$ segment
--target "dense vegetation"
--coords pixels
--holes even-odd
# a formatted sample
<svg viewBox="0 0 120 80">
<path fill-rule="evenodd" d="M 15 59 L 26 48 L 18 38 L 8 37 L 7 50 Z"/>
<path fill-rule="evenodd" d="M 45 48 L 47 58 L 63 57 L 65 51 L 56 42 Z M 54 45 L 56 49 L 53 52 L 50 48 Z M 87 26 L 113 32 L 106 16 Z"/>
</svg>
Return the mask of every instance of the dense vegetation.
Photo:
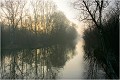
<svg viewBox="0 0 120 80">
<path fill-rule="evenodd" d="M 106 78 L 111 78 L 116 79 L 114 78 L 119 78 L 119 18 L 118 11 L 112 11 L 112 14 L 109 14 L 109 17 L 106 18 L 107 20 L 103 22 L 103 31 L 102 35 L 103 33 L 104 45 L 101 39 L 101 37 L 99 33 L 99 31 L 96 27 L 95 25 L 90 26 L 86 31 L 85 29 L 84 35 L 85 45 L 84 47 L 86 59 L 90 60 L 91 63 L 89 64 L 92 64 L 92 61 L 94 65 L 97 64 L 99 64 L 103 68 L 106 73 Z M 94 70 L 94 67 L 95 66 L 90 66 L 93 68 L 90 68 Z M 104 49 L 101 48 L 104 46 Z"/>
<path fill-rule="evenodd" d="M 43 31 L 37 31 L 37 34 L 35 31 L 27 29 L 27 27 L 18 27 L 20 28 L 16 27 L 14 30 L 14 34 L 12 31 L 11 33 L 12 26 L 7 26 L 9 25 L 2 24 L 1 28 L 2 30 L 1 37 L 2 35 L 2 48 L 8 49 L 11 48 L 32 48 L 45 47 L 53 45 L 61 44 L 62 45 L 74 45 L 74 41 L 77 35 L 77 33 L 75 29 L 75 25 L 74 24 L 70 25 L 70 23 L 67 19 L 63 13 L 59 12 L 55 12 L 55 13 L 51 15 L 51 18 L 53 21 L 52 29 L 48 32 L 47 33 Z M 13 34 L 14 35 L 12 39 L 11 34 Z"/>
</svg>

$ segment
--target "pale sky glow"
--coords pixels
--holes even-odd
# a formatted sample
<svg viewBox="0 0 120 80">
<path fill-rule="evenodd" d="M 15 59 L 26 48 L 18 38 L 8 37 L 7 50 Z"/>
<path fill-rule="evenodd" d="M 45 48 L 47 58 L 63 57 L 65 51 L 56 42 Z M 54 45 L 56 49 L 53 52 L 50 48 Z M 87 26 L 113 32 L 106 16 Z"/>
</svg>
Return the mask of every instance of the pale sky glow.
<svg viewBox="0 0 120 80">
<path fill-rule="evenodd" d="M 73 8 L 73 4 L 72 4 L 75 0 L 51 0 L 51 1 L 55 2 L 56 5 L 58 10 L 62 11 L 65 15 L 72 22 L 78 25 L 78 28 L 77 28 L 78 32 L 81 32 L 83 30 L 84 27 L 83 27 L 83 24 L 82 24 L 77 20 L 78 10 L 76 10 Z M 31 6 L 31 2 L 32 0 L 25 0 L 25 2 L 28 3 L 25 5 L 25 9 L 24 12 L 31 12 L 27 15 L 32 14 L 33 10 L 32 6 Z M 4 1 L 4 0 L 3 0 Z M 22 0 L 21 1 L 22 1 Z M 23 0 L 24 1 L 24 0 Z M 34 1 L 33 1 L 34 2 Z M 27 9 L 27 10 L 26 10 Z"/>
<path fill-rule="evenodd" d="M 69 20 L 73 22 L 78 25 L 77 29 L 76 29 L 80 35 L 81 34 L 82 34 L 85 28 L 87 28 L 87 25 L 84 25 L 86 24 L 77 20 L 77 16 L 80 15 L 77 9 L 76 11 L 73 7 L 72 2 L 76 1 L 74 0 L 53 0 L 57 6 L 59 10 L 63 12 Z M 107 0 L 110 2 L 108 8 L 112 7 L 114 3 L 114 0 Z"/>
<path fill-rule="evenodd" d="M 112 79 L 115 78 L 119 78 L 118 67 L 119 58 L 118 57 L 118 45 L 116 46 L 118 42 L 118 28 L 120 18 L 119 13 L 120 15 L 120 0 L 0 0 L 0 27 L 1 31 L 0 35 L 2 40 L 1 45 L 2 54 L 1 59 L 1 74 L 0 78 L 3 79 L 33 79 L 54 79 L 59 80 L 59 79 L 68 80 L 77 79 L 75 80 L 94 79 L 104 79 L 108 78 Z"/>
<path fill-rule="evenodd" d="M 72 3 L 73 0 L 53 0 L 57 6 L 59 10 L 63 12 L 69 20 L 77 24 L 78 24 L 78 22 L 76 18 L 77 10 L 74 9 Z"/>
<path fill-rule="evenodd" d="M 77 9 L 76 11 L 73 7 L 72 2 L 76 1 L 74 0 L 53 0 L 57 6 L 58 10 L 62 11 L 66 16 L 69 20 L 77 25 L 76 29 L 79 34 L 82 35 L 83 33 L 83 31 L 85 27 L 85 25 L 81 22 L 77 20 L 78 13 L 79 13 Z"/>
<path fill-rule="evenodd" d="M 78 12 L 79 14 L 78 10 L 76 10 L 74 9 L 72 3 L 76 0 L 50 0 L 56 3 L 55 4 L 57 5 L 58 10 L 62 11 L 70 21 L 71 21 L 78 25 L 83 25 L 77 20 Z M 26 7 L 30 8 L 28 10 L 30 13 L 32 10 L 32 6 L 29 6 L 30 2 L 30 1 L 34 1 L 32 0 L 25 0 L 25 2 L 27 2 Z M 114 3 L 114 0 L 108 0 L 110 1 L 110 5 Z M 0 2 L 1 2 L 6 0 L 0 0 Z M 23 1 L 24 1 L 24 0 L 20 0 Z"/>
</svg>

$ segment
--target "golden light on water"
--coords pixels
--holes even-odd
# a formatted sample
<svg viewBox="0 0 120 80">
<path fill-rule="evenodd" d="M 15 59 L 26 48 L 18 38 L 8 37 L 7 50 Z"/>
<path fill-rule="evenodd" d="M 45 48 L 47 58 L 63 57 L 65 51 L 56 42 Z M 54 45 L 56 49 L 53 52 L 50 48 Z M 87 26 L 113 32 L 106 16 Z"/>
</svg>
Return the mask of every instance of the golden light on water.
<svg viewBox="0 0 120 80">
<path fill-rule="evenodd" d="M 11 59 L 12 58 L 6 57 L 5 58 L 5 63 L 8 64 L 10 63 Z"/>
</svg>

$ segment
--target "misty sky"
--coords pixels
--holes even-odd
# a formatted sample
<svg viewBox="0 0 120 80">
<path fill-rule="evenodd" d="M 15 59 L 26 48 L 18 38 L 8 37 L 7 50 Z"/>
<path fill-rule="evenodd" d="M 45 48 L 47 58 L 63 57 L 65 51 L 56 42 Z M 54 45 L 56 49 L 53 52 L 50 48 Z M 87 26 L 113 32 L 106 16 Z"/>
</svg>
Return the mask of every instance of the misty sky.
<svg viewBox="0 0 120 80">
<path fill-rule="evenodd" d="M 57 6 L 58 10 L 62 11 L 66 16 L 69 20 L 77 24 L 79 27 L 78 29 L 81 30 L 83 29 L 80 29 L 84 27 L 84 24 L 77 20 L 78 19 L 78 15 L 80 15 L 78 10 L 75 10 L 73 6 L 73 2 L 77 0 L 52 0 L 54 3 L 55 1 L 55 3 Z M 108 0 L 110 1 L 110 5 L 108 6 L 112 7 L 113 5 L 114 0 Z M 0 0 L 0 1 L 4 1 L 5 0 Z M 28 0 L 29 1 L 31 0 Z M 30 6 L 29 7 L 30 9 Z M 27 0 L 26 0 L 26 1 L 27 1 Z"/>
<path fill-rule="evenodd" d="M 63 12 L 66 16 L 67 18 L 76 23 L 78 23 L 77 18 L 76 20 L 77 14 L 77 9 L 76 11 L 73 7 L 73 1 L 75 0 L 53 0 L 57 6 L 57 8 Z"/>
</svg>

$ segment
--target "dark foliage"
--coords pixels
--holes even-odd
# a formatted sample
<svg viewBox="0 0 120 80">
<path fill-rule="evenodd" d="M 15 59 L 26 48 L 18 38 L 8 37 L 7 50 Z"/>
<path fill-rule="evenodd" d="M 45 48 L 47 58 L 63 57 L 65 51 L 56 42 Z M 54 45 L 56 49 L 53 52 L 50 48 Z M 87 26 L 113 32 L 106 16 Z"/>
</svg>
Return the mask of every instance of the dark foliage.
<svg viewBox="0 0 120 80">
<path fill-rule="evenodd" d="M 1 35 L 2 41 L 2 48 L 8 49 L 11 48 L 32 48 L 47 47 L 53 45 L 59 44 L 64 45 L 73 45 L 75 44 L 74 41 L 76 39 L 77 35 L 77 33 L 75 29 L 75 26 L 70 26 L 70 22 L 67 19 L 63 13 L 54 13 L 51 17 L 51 18 L 53 21 L 54 26 L 53 24 L 52 29 L 51 31 L 46 33 L 46 32 L 37 31 L 37 34 L 32 30 L 27 29 L 22 27 L 18 28 L 16 27 L 14 30 L 14 34 L 13 31 L 11 33 L 12 26 L 10 26 L 3 24 L 1 27 L 2 31 Z M 11 44 L 11 40 L 13 43 L 15 44 Z M 13 35 L 13 37 L 10 36 Z"/>
<path fill-rule="evenodd" d="M 102 48 L 103 46 L 101 45 L 102 43 L 100 39 L 101 39 L 100 34 L 99 36 L 98 29 L 96 28 L 97 27 L 93 25 L 92 28 L 87 28 L 89 29 L 85 30 L 84 35 L 85 45 L 84 47 L 86 59 L 89 59 L 94 58 L 94 60 L 96 60 L 104 69 L 109 79 L 110 78 L 119 78 L 119 15 L 118 15 L 114 13 L 115 14 L 111 14 L 111 16 L 105 23 L 104 21 L 103 27 L 104 25 L 103 30 L 105 31 L 101 34 L 103 34 L 104 42 L 105 52 Z"/>
</svg>

